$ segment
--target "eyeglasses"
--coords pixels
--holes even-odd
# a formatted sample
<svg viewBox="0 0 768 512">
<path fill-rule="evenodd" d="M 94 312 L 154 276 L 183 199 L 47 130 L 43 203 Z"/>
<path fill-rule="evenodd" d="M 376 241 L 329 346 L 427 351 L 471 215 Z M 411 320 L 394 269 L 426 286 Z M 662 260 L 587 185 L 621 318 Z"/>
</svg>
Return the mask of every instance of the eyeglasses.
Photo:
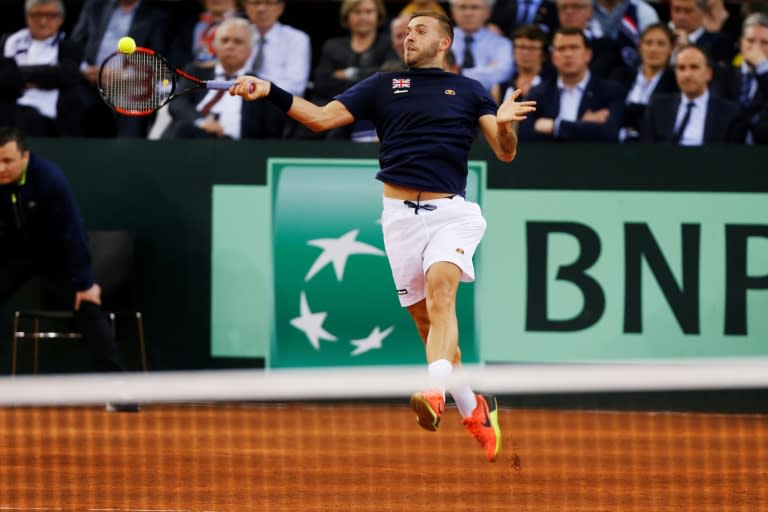
<svg viewBox="0 0 768 512">
<path fill-rule="evenodd" d="M 557 7 L 558 9 L 563 11 L 570 10 L 579 10 L 577 11 L 585 10 L 589 8 L 589 4 L 558 4 Z"/>
<path fill-rule="evenodd" d="M 57 19 L 63 16 L 62 12 L 54 13 L 36 12 L 26 13 L 27 17 L 33 20 L 43 20 L 41 19 L 53 20 Z"/>
<path fill-rule="evenodd" d="M 453 5 L 453 8 L 460 11 L 479 11 L 484 9 L 487 7 L 484 5 L 476 5 L 456 4 L 458 5 Z"/>
<path fill-rule="evenodd" d="M 283 2 L 281 0 L 248 0 L 243 3 L 248 6 L 260 7 L 263 6 L 270 7 L 275 6 Z"/>
<path fill-rule="evenodd" d="M 515 46 L 514 44 L 514 49 L 524 51 L 529 51 L 533 52 L 536 51 L 540 51 L 544 48 L 543 47 L 542 45 L 524 45 L 516 44 Z"/>
</svg>

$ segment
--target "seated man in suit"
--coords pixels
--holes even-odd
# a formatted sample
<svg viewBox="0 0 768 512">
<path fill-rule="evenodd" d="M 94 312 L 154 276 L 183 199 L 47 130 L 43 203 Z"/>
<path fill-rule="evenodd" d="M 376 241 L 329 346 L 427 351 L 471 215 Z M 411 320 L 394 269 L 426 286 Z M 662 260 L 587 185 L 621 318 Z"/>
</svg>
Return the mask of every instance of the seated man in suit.
<svg viewBox="0 0 768 512">
<path fill-rule="evenodd" d="M 269 102 L 244 102 L 239 96 L 232 96 L 223 91 L 210 90 L 205 95 L 189 94 L 174 101 L 168 106 L 173 121 L 164 134 L 163 138 L 228 138 L 232 139 L 255 138 L 281 138 L 286 116 Z M 208 67 L 188 69 L 192 74 L 204 80 L 233 80 L 238 77 L 250 73 L 246 65 L 251 54 L 254 29 L 247 19 L 240 18 L 229 18 L 217 28 L 214 45 L 219 60 L 213 68 Z M 185 89 L 189 84 L 182 83 L 179 89 Z"/>
<path fill-rule="evenodd" d="M 689 45 L 680 48 L 675 65 L 675 76 L 682 94 L 664 94 L 653 97 L 647 108 L 641 137 L 644 142 L 663 142 L 688 146 L 743 142 L 745 131 L 739 117 L 739 108 L 738 104 L 711 94 L 708 87 L 712 74 L 712 69 L 707 56 L 703 49 L 695 45 Z"/>
<path fill-rule="evenodd" d="M 166 34 L 167 26 L 165 13 L 149 2 L 137 0 L 86 0 L 72 34 L 72 39 L 83 50 L 83 61 L 80 66 L 82 77 L 80 88 L 83 108 L 79 111 L 83 136 L 106 137 L 113 136 L 143 138 L 147 133 L 151 118 L 133 118 L 115 115 L 102 101 L 97 91 L 96 84 L 100 66 L 105 58 L 116 51 L 118 39 L 127 35 L 131 36 L 139 46 L 150 48 L 161 54 L 165 53 Z"/>
<path fill-rule="evenodd" d="M 749 125 L 749 131 L 746 142 L 752 143 L 752 130 L 758 114 L 768 102 L 768 15 L 761 13 L 756 13 L 747 17 L 744 22 L 740 42 L 741 62 L 736 66 L 730 66 L 724 70 L 716 80 L 718 87 L 721 96 L 739 103 L 741 107 L 741 114 L 745 124 Z"/>
<path fill-rule="evenodd" d="M 75 136 L 79 134 L 79 92 L 77 88 L 79 81 L 80 51 L 76 44 L 66 39 L 60 29 L 64 20 L 65 10 L 61 0 L 28 0 L 25 5 L 26 28 L 0 38 L 0 54 L 11 61 L 8 65 L 17 67 L 2 73 L 7 86 L 23 92 L 16 102 L 11 117 L 4 122 L 19 128 L 28 135 L 41 137 L 60 136 Z"/>
<path fill-rule="evenodd" d="M 557 9 L 553 1 L 547 0 L 500 0 L 495 3 L 491 15 L 488 27 L 502 35 L 512 34 L 518 27 L 529 25 L 536 25 L 544 31 L 551 34 L 559 25 Z"/>
<path fill-rule="evenodd" d="M 606 37 L 599 23 L 593 19 L 594 8 L 591 0 L 557 0 L 557 9 L 560 28 L 576 28 L 583 32 L 588 41 L 592 56 L 589 66 L 592 73 L 603 78 L 608 78 L 615 69 L 624 64 L 621 53 L 621 47 L 618 40 Z"/>
<path fill-rule="evenodd" d="M 624 97 L 618 83 L 595 76 L 588 69 L 591 53 L 586 36 L 578 28 L 560 28 L 555 32 L 552 44 L 552 61 L 557 71 L 557 80 L 548 80 L 533 88 L 526 99 L 537 101 L 537 110 L 529 114 L 526 120 L 519 124 L 519 140 L 532 141 L 571 141 L 618 142 L 618 136 L 624 113 Z"/>
<path fill-rule="evenodd" d="M 695 44 L 704 49 L 717 67 L 728 66 L 733 56 L 733 42 L 721 33 L 707 31 L 704 25 L 704 10 L 710 0 L 670 0 L 669 4 L 670 14 L 670 25 L 676 36 L 676 45 L 673 63 L 680 48 L 689 44 Z"/>
<path fill-rule="evenodd" d="M 490 16 L 494 0 L 450 0 L 451 16 L 455 22 L 454 35 L 452 50 L 461 69 L 461 74 L 478 81 L 489 91 L 497 84 L 509 79 L 514 69 L 514 64 L 512 56 L 512 45 L 510 40 L 491 31 L 485 26 Z"/>
</svg>

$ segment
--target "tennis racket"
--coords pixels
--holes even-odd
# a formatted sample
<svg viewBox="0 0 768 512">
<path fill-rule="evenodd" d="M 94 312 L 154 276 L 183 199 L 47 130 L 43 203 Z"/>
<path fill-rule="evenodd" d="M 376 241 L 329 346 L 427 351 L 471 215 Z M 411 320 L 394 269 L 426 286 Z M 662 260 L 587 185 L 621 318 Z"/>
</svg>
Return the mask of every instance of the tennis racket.
<svg viewBox="0 0 768 512">
<path fill-rule="evenodd" d="M 138 47 L 130 54 L 116 52 L 107 57 L 101 65 L 97 83 L 99 93 L 104 101 L 115 111 L 125 116 L 145 116 L 153 113 L 176 98 L 201 89 L 228 90 L 236 81 L 202 80 L 170 65 L 165 58 L 150 49 Z M 183 76 L 194 85 L 183 90 L 178 91 L 179 81 Z"/>
</svg>

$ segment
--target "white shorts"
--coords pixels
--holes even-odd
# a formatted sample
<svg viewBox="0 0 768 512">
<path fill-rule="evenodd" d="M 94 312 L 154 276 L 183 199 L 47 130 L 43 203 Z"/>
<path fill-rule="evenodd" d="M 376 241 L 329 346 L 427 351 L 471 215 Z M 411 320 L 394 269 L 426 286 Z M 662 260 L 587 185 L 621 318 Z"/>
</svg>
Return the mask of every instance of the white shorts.
<svg viewBox="0 0 768 512">
<path fill-rule="evenodd" d="M 473 255 L 485 232 L 486 224 L 478 204 L 466 201 L 459 195 L 449 198 L 421 201 L 421 207 L 417 210 L 400 199 L 383 198 L 382 228 L 385 248 L 393 275 L 401 306 L 407 307 L 425 299 L 426 272 L 435 262 L 452 262 L 462 270 L 461 282 L 473 282 L 474 276 Z M 425 210 L 424 205 L 433 205 L 435 209 Z"/>
</svg>

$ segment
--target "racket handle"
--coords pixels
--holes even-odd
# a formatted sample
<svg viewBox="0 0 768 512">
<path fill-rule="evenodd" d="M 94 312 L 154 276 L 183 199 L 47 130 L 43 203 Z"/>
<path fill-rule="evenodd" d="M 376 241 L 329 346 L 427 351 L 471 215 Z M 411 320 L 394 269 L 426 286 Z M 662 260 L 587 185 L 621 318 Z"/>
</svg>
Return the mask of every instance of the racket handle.
<svg viewBox="0 0 768 512">
<path fill-rule="evenodd" d="M 232 86 L 236 84 L 235 80 L 228 81 L 220 80 L 210 80 L 206 82 L 206 88 L 216 90 L 228 90 Z"/>
</svg>

